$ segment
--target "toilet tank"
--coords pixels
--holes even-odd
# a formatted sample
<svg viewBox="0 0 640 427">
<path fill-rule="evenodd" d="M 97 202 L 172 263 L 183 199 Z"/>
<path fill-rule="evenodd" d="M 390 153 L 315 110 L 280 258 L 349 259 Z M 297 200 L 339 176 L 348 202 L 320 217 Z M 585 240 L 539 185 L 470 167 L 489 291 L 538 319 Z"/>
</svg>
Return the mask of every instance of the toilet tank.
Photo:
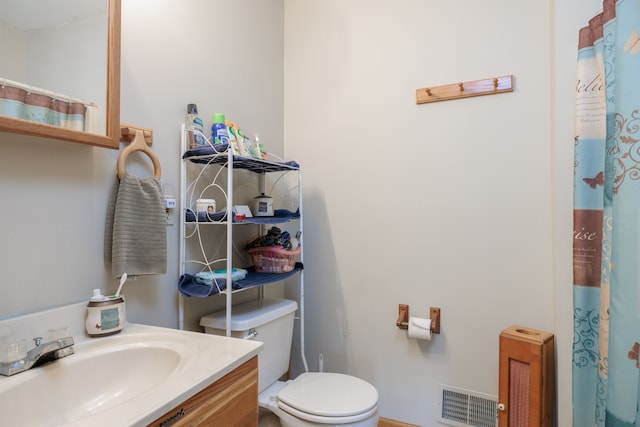
<svg viewBox="0 0 640 427">
<path fill-rule="evenodd" d="M 252 339 L 263 342 L 263 348 L 258 355 L 259 371 L 258 387 L 260 393 L 269 386 L 274 383 L 288 371 L 292 340 L 294 315 L 297 308 L 297 303 L 291 300 L 270 298 L 264 298 L 237 305 L 232 307 L 231 326 L 231 336 L 241 338 L 247 337 L 255 330 L 256 334 Z M 202 317 L 199 325 L 204 327 L 206 333 L 220 335 L 226 335 L 226 312 L 224 309 Z"/>
</svg>

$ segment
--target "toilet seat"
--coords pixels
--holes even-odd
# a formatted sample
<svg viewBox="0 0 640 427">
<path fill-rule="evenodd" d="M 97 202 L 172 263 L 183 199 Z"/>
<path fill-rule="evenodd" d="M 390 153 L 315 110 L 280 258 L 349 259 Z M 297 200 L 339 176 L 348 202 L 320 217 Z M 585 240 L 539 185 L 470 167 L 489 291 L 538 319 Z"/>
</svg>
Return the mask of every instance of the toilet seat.
<svg viewBox="0 0 640 427">
<path fill-rule="evenodd" d="M 375 414 L 378 408 L 378 392 L 372 385 L 356 377 L 335 373 L 303 373 L 277 393 L 278 408 L 300 419 L 318 423 L 337 424 L 355 422 L 365 419 Z"/>
<path fill-rule="evenodd" d="M 278 402 L 278 408 L 292 416 L 300 420 L 312 422 L 318 424 L 329 424 L 334 425 L 355 423 L 366 419 L 372 416 L 377 412 L 378 408 L 377 404 L 370 410 L 364 413 L 351 416 L 320 416 L 300 411 L 287 405 L 282 402 Z"/>
</svg>

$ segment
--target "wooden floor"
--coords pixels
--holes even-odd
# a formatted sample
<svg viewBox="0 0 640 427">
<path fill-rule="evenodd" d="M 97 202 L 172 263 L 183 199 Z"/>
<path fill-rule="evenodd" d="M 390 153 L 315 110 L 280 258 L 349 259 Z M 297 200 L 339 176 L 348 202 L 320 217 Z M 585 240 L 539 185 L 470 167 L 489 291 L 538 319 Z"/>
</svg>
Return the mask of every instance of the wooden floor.
<svg viewBox="0 0 640 427">
<path fill-rule="evenodd" d="M 378 421 L 378 427 L 421 427 L 416 425 L 396 421 L 380 417 Z"/>
</svg>

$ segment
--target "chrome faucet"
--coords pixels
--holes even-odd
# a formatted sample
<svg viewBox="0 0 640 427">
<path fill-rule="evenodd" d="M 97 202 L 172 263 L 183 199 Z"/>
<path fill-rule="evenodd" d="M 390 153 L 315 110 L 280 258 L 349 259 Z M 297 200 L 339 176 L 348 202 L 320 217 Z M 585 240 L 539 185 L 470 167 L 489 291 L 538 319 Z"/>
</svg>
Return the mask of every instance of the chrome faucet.
<svg viewBox="0 0 640 427">
<path fill-rule="evenodd" d="M 0 363 L 0 374 L 6 376 L 10 376 L 30 369 L 36 367 L 53 360 L 56 360 L 74 353 L 74 339 L 70 336 L 64 338 L 42 343 L 42 337 L 34 338 L 35 343 L 35 347 L 28 351 L 25 357 L 15 361 L 9 362 L 4 362 Z"/>
</svg>

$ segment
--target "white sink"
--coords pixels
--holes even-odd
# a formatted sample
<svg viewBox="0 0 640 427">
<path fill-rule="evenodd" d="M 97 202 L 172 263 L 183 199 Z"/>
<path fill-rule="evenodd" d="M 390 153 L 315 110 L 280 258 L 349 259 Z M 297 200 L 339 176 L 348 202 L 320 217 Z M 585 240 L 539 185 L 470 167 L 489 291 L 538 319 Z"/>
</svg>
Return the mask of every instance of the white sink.
<svg viewBox="0 0 640 427">
<path fill-rule="evenodd" d="M 257 342 L 134 324 L 129 324 L 122 333 L 108 337 L 97 338 L 75 337 L 75 354 L 9 377 L 0 378 L 0 425 L 15 426 L 143 426 L 159 417 L 254 356 L 262 346 Z"/>
</svg>

